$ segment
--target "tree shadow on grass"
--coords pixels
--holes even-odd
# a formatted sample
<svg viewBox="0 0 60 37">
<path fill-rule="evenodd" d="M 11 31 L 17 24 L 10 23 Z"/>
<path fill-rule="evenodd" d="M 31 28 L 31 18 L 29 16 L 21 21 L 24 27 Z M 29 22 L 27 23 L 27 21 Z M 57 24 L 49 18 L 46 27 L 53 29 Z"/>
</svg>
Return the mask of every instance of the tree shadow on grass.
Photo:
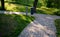
<svg viewBox="0 0 60 37">
<path fill-rule="evenodd" d="M 27 0 L 22 1 L 24 0 L 15 0 L 13 1 L 5 1 L 6 3 L 15 4 L 26 6 L 32 7 L 34 2 L 33 0 L 28 0 L 28 3 Z M 42 5 L 42 4 L 38 2 L 37 7 L 41 7 Z"/>
<path fill-rule="evenodd" d="M 21 32 L 31 21 L 28 20 L 31 20 L 31 17 L 23 15 L 18 15 L 14 14 L 12 15 L 4 14 L 0 14 L 0 36 L 3 37 L 17 37 Z M 26 18 L 27 18 L 27 19 L 26 20 Z M 32 18 L 32 20 L 33 20 L 33 19 Z"/>
<path fill-rule="evenodd" d="M 29 4 L 25 2 L 21 1 L 22 2 L 18 1 L 14 1 L 16 2 L 11 1 L 13 2 L 5 1 L 6 3 L 15 4 L 26 6 L 32 7 L 31 6 L 33 5 L 29 5 L 30 3 Z"/>
</svg>

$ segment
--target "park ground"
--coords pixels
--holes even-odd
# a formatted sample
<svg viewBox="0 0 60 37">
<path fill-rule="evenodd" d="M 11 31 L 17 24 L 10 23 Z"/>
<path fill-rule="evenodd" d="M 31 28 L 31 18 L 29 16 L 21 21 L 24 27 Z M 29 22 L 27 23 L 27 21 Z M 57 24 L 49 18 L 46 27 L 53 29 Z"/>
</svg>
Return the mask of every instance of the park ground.
<svg viewBox="0 0 60 37">
<path fill-rule="evenodd" d="M 26 16 L 26 15 L 16 15 L 16 14 L 11 14 L 11 15 L 8 15 L 8 14 L 0 14 L 0 27 L 2 28 L 0 30 L 2 32 L 0 34 L 3 34 L 3 37 L 17 37 L 19 33 L 21 33 L 21 32 L 27 25 L 34 20 L 34 17 L 33 16 Z M 6 9 L 6 11 L 10 12 L 11 10 L 12 12 L 26 12 L 26 5 L 28 5 L 28 11 L 30 13 L 32 5 L 33 6 L 33 0 L 31 0 L 27 4 L 26 1 L 22 1 L 22 0 L 20 0 L 21 2 L 18 1 L 10 1 L 10 0 L 7 1 L 7 0 L 5 0 L 5 9 Z M 38 2 L 36 10 L 37 9 L 37 12 L 36 12 L 37 14 L 47 14 L 47 15 L 52 15 L 53 16 L 53 15 L 58 15 L 59 16 L 60 15 L 60 12 L 59 11 L 60 9 L 57 9 L 57 8 L 48 8 L 44 6 L 41 6 L 41 3 L 44 5 L 44 3 L 43 2 L 40 3 Z M 56 34 L 57 34 L 57 37 L 60 37 L 60 19 L 57 19 L 55 20 L 55 25 L 56 25 L 57 33 Z M 0 8 L 1 8 L 1 4 L 0 4 Z M 7 35 L 9 35 L 7 36 Z M 0 2 L 1 3 L 1 2 Z"/>
</svg>

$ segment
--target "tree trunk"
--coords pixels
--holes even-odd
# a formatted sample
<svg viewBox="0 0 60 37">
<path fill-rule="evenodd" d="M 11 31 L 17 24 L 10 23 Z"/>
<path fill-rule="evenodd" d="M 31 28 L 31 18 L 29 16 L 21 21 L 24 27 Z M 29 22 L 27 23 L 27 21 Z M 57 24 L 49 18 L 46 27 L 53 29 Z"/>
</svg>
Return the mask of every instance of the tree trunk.
<svg viewBox="0 0 60 37">
<path fill-rule="evenodd" d="M 33 4 L 34 12 L 36 12 L 36 8 L 38 0 L 35 0 Z"/>
<path fill-rule="evenodd" d="M 1 0 L 1 4 L 2 10 L 5 10 L 4 4 L 4 0 Z"/>
</svg>

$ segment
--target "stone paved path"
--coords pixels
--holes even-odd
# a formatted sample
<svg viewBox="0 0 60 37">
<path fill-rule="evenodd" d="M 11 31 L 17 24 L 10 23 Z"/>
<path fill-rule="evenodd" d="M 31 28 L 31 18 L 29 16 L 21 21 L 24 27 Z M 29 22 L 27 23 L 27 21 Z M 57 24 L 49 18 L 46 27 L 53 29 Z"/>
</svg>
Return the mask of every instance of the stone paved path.
<svg viewBox="0 0 60 37">
<path fill-rule="evenodd" d="M 60 19 L 60 16 L 56 16 L 52 15 L 54 16 L 50 15 L 40 14 L 35 14 L 33 15 L 35 18 L 35 20 L 28 25 L 21 33 L 18 37 L 56 37 L 56 33 L 55 35 L 56 31 L 56 28 L 54 24 L 54 20 L 56 19 Z M 4 14 L 2 13 L 7 14 L 25 14 L 27 13 L 16 12 L 12 12 L 0 11 L 0 14 Z M 30 15 L 30 14 L 31 13 L 27 14 Z"/>
<path fill-rule="evenodd" d="M 59 16 L 55 16 L 42 14 L 35 14 L 33 15 L 35 18 L 35 20 L 28 25 L 21 33 L 18 37 L 56 37 L 56 33 L 55 35 L 56 32 L 56 29 L 54 24 L 54 20 L 60 18 Z"/>
</svg>

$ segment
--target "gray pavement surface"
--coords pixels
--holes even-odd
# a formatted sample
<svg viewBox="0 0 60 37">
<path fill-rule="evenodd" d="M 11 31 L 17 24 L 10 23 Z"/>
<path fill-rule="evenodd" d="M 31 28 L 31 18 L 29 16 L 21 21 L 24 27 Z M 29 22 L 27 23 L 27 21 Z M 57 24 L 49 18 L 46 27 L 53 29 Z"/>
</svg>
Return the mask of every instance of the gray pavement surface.
<svg viewBox="0 0 60 37">
<path fill-rule="evenodd" d="M 20 33 L 18 37 L 56 37 L 56 29 L 54 21 L 56 19 L 60 19 L 60 16 L 51 15 L 41 14 L 35 14 L 31 16 L 33 16 L 35 17 L 35 20 L 28 25 L 21 33 L 21 35 Z M 14 12 L 4 11 L 0 11 L 0 14 L 24 14 L 25 15 L 27 13 L 19 12 Z M 28 13 L 28 15 L 32 15 L 29 13 Z"/>
<path fill-rule="evenodd" d="M 35 18 L 35 20 L 28 25 L 21 33 L 18 37 L 56 37 L 56 28 L 54 24 L 54 20 L 57 19 L 59 19 L 60 17 L 60 16 L 58 16 L 52 15 L 54 16 L 50 15 L 40 14 L 35 14 L 33 15 Z"/>
</svg>

